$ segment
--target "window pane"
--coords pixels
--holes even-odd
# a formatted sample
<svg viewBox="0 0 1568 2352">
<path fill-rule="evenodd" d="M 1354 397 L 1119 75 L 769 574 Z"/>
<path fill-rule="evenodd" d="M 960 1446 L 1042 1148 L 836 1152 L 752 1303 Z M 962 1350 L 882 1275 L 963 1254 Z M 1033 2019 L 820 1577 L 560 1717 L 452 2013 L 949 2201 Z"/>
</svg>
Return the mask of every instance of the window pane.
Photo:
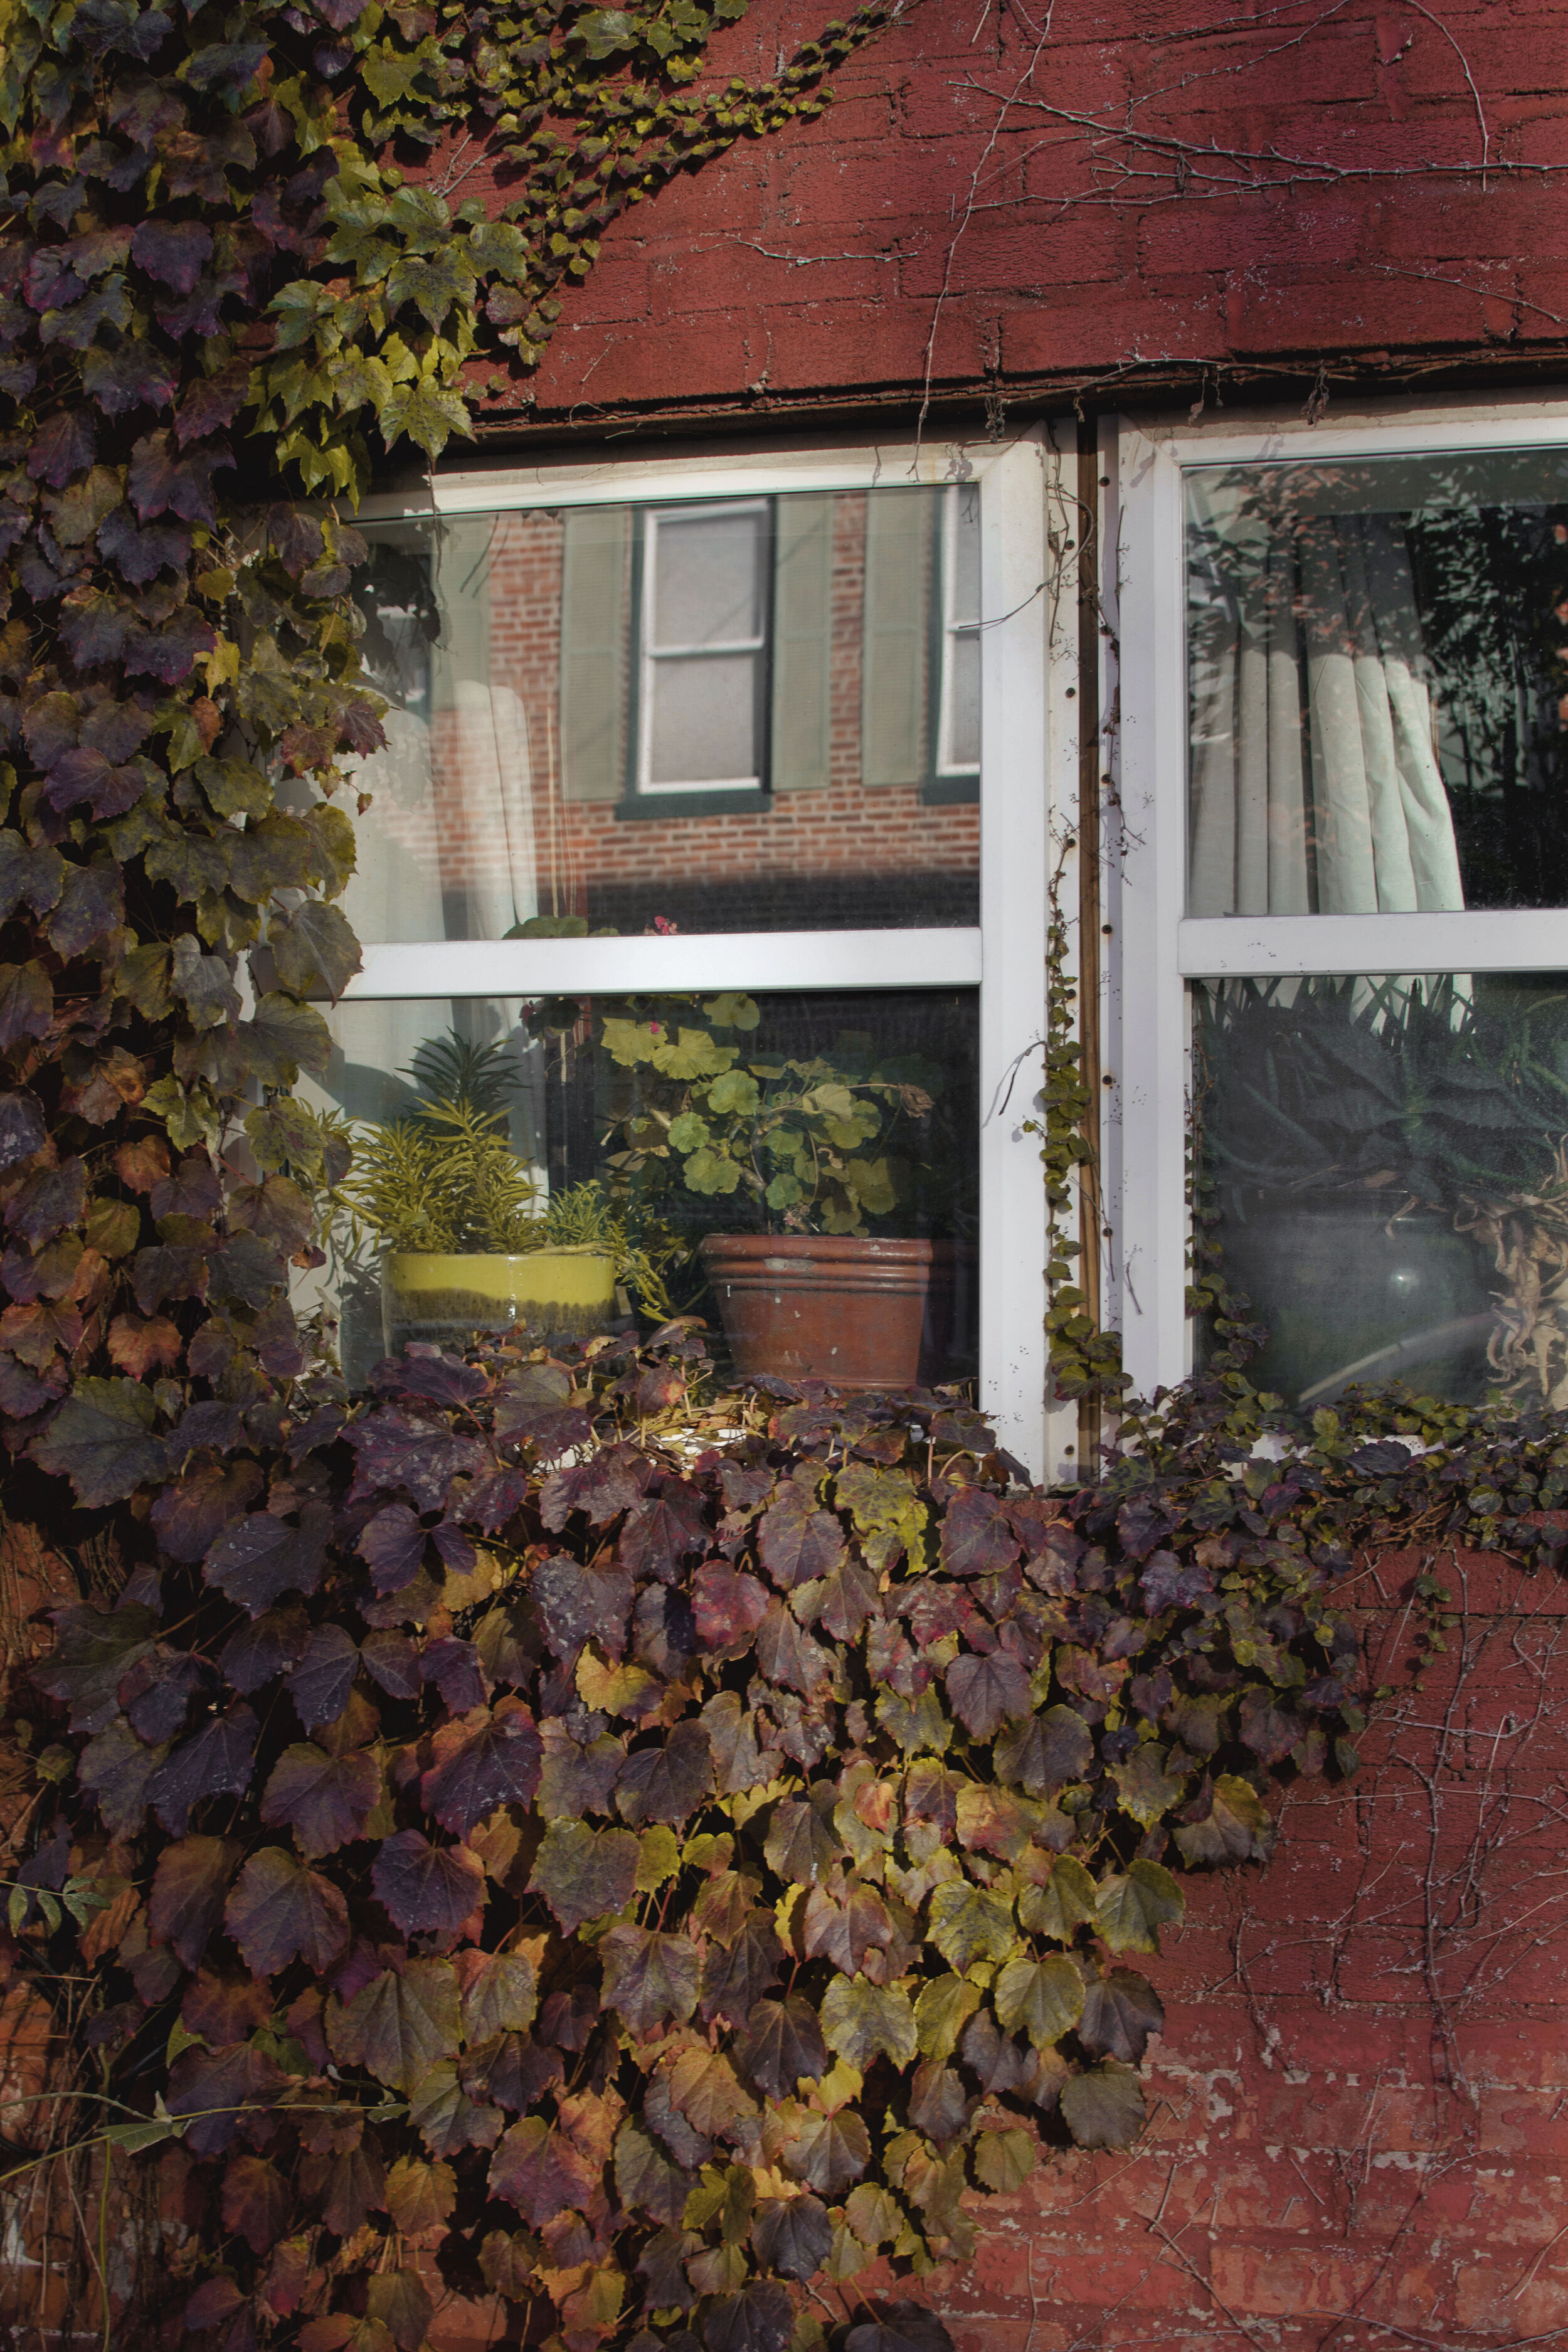
<svg viewBox="0 0 1568 2352">
<path fill-rule="evenodd" d="M 955 770 L 977 767 L 980 754 L 980 644 L 976 635 L 953 633 L 950 642 L 948 686 L 950 703 L 948 717 L 948 764 Z"/>
<path fill-rule="evenodd" d="M 1194 469 L 1188 477 L 1187 518 L 1191 827 L 1189 906 L 1195 916 L 1568 905 L 1568 450 L 1549 449 Z"/>
<path fill-rule="evenodd" d="M 761 634 L 763 612 L 761 560 L 765 516 L 745 511 L 731 516 L 707 514 L 686 520 L 661 514 L 656 526 L 653 598 L 655 646 L 710 645 L 752 640 Z"/>
<path fill-rule="evenodd" d="M 701 1313 L 725 1368 L 872 1387 L 971 1380 L 975 1372 L 975 1245 L 977 1215 L 976 1005 L 973 991 L 521 1002 L 495 1000 L 338 1005 L 331 1012 L 334 1057 L 316 1100 L 356 1122 L 360 1244 L 343 1228 L 328 1292 L 349 1378 L 360 1383 L 388 1345 L 414 1336 L 449 1343 L 475 1328 L 626 1329 L 676 1310 Z M 433 1106 L 463 1095 L 489 1129 L 483 1162 Z M 401 1120 L 396 1157 L 381 1147 L 384 1129 Z"/>
<path fill-rule="evenodd" d="M 1568 973 L 1538 975 L 1237 981 L 1194 990 L 1194 1043 L 1203 1152 L 1223 1270 L 1272 1335 L 1247 1377 L 1307 1407 L 1328 1402 L 1352 1381 L 1375 1386 L 1394 1380 L 1463 1402 L 1497 1391 L 1560 1408 L 1568 1402 Z"/>
<path fill-rule="evenodd" d="M 650 780 L 657 784 L 671 782 L 689 784 L 754 778 L 758 772 L 756 732 L 756 656 L 743 654 L 660 658 L 651 666 Z"/>
<path fill-rule="evenodd" d="M 949 620 L 953 623 L 973 622 L 980 616 L 980 562 L 979 493 L 974 484 L 954 486 L 950 494 L 946 518 L 952 538 Z"/>
<path fill-rule="evenodd" d="M 688 931 L 971 924 L 978 920 L 978 807 L 931 803 L 927 789 L 941 771 L 943 490 L 897 486 L 868 492 L 791 494 L 691 516 L 625 505 L 499 513 L 370 527 L 375 560 L 360 595 L 374 678 L 389 701 L 386 750 L 362 761 L 356 782 L 374 800 L 358 830 L 360 866 L 344 903 L 363 940 L 497 939 L 532 918 L 578 917 L 591 929 L 641 933 L 658 921 Z M 762 629 L 766 644 L 751 663 L 707 655 L 662 658 L 644 637 L 644 614 L 661 642 L 721 642 Z M 705 808 L 634 787 L 637 779 L 707 789 L 742 780 L 732 797 Z M 978 499 L 965 486 L 961 527 L 973 539 Z M 656 578 L 637 595 L 639 539 Z"/>
</svg>

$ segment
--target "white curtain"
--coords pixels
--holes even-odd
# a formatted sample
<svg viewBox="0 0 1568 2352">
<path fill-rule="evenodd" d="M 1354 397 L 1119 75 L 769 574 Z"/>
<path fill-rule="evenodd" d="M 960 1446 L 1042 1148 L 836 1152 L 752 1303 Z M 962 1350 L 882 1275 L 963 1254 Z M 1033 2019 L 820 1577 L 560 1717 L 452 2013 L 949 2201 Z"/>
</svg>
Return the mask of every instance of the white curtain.
<svg viewBox="0 0 1568 2352">
<path fill-rule="evenodd" d="M 1191 617 L 1192 740 L 1189 910 L 1194 916 L 1457 909 L 1464 904 L 1452 819 L 1434 747 L 1433 717 L 1409 558 L 1398 518 L 1376 513 L 1267 520 L 1231 486 L 1197 492 L 1192 521 L 1197 552 Z"/>
</svg>

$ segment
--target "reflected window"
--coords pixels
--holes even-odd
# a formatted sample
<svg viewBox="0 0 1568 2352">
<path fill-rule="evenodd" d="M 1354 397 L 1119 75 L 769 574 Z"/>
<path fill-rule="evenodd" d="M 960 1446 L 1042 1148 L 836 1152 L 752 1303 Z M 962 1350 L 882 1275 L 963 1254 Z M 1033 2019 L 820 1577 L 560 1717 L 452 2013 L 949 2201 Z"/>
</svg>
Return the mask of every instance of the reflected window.
<svg viewBox="0 0 1568 2352">
<path fill-rule="evenodd" d="M 346 912 L 363 940 L 499 939 L 529 921 L 579 919 L 590 929 L 738 931 L 973 925 L 979 903 L 979 487 L 969 483 L 632 505 L 625 502 L 369 523 L 374 558 L 360 596 L 372 678 L 390 703 L 387 749 L 362 761 L 355 782 L 373 797 Z"/>
<path fill-rule="evenodd" d="M 768 684 L 766 558 L 771 537 L 767 501 L 654 511 L 643 517 L 642 648 L 637 783 L 642 793 L 759 790 L 765 787 L 764 744 Z"/>
</svg>

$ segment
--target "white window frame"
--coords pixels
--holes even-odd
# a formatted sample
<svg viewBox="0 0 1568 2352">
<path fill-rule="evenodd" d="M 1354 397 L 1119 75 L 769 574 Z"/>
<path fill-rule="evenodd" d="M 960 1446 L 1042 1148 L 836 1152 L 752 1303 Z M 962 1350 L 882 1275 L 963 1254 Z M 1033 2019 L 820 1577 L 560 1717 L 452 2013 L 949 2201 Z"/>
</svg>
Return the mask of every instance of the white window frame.
<svg viewBox="0 0 1568 2352">
<path fill-rule="evenodd" d="M 639 796 L 718 793 L 755 793 L 763 783 L 761 770 L 744 777 L 654 781 L 651 775 L 653 720 L 658 665 L 695 656 L 742 654 L 767 658 L 772 618 L 765 573 L 760 572 L 757 587 L 763 621 L 763 632 L 746 638 L 701 645 L 656 644 L 659 527 L 672 519 L 686 520 L 742 513 L 766 517 L 770 500 L 763 497 L 645 509 L 641 592 L 637 614 L 638 691 L 637 713 L 637 789 Z M 768 539 L 766 531 L 759 534 L 760 565 L 766 567 Z M 753 709 L 757 677 L 753 668 Z"/>
<path fill-rule="evenodd" d="M 1118 652 L 1108 657 L 1102 705 L 1117 718 L 1106 739 L 1121 815 L 1120 854 L 1108 857 L 1105 885 L 1107 922 L 1120 951 L 1105 1006 L 1110 1084 L 1102 1135 L 1102 1180 L 1113 1239 L 1106 1296 L 1135 1390 L 1143 1395 L 1189 1376 L 1194 1334 L 1184 1306 L 1189 1236 L 1185 1169 L 1191 1074 L 1188 982 L 1230 977 L 1568 970 L 1568 909 L 1191 918 L 1186 917 L 1187 743 L 1184 476 L 1189 467 L 1568 446 L 1568 404 L 1492 398 L 1480 405 L 1372 411 L 1314 425 L 1297 414 L 1238 425 L 1233 414 L 1208 425 L 1121 422 L 1101 427 L 1100 476 L 1110 478 L 1101 539 L 1108 554 L 1100 590 Z"/>
<path fill-rule="evenodd" d="M 983 624 L 980 920 L 978 927 L 451 942 L 368 941 L 346 1001 L 719 990 L 977 988 L 979 998 L 979 1337 L 981 1400 L 1003 1443 L 1035 1476 L 1073 1475 L 1077 1408 L 1052 1404 L 1044 1322 L 1047 1223 L 1037 1139 L 1024 1130 L 1040 1082 L 1051 844 L 1076 804 L 1077 752 L 1071 646 L 1072 582 L 1058 583 L 1047 541 L 1047 513 L 1060 498 L 1055 436 L 1042 425 L 1005 442 L 871 441 L 761 446 L 709 446 L 638 459 L 610 457 L 449 472 L 364 502 L 366 521 L 627 502 L 659 505 L 977 480 L 981 489 Z"/>
<path fill-rule="evenodd" d="M 958 513 L 965 485 L 952 482 L 945 490 L 941 535 L 942 566 L 940 616 L 941 643 L 934 776 L 941 780 L 973 778 L 979 772 L 979 762 L 956 761 L 952 752 L 952 677 L 957 637 L 975 632 L 980 626 L 979 617 L 971 620 L 954 616 Z"/>
</svg>

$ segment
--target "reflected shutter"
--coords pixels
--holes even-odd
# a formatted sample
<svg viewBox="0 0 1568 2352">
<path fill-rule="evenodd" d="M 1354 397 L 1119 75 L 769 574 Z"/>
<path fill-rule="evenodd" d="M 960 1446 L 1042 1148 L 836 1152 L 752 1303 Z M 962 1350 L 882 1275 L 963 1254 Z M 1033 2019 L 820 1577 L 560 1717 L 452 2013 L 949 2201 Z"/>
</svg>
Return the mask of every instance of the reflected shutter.
<svg viewBox="0 0 1568 2352">
<path fill-rule="evenodd" d="M 935 493 L 923 488 L 872 489 L 868 498 L 862 715 L 863 782 L 868 786 L 922 782 L 928 775 L 928 670 L 931 648 L 931 573 Z"/>
<path fill-rule="evenodd" d="M 563 797 L 577 801 L 621 799 L 626 790 L 629 648 L 629 554 L 631 515 L 626 507 L 572 509 L 565 518 L 562 598 L 561 707 Z"/>
<path fill-rule="evenodd" d="M 773 600 L 771 784 L 774 791 L 824 787 L 830 780 L 830 669 L 832 550 L 832 499 L 827 494 L 782 496 L 775 503 L 774 574 Z"/>
</svg>

